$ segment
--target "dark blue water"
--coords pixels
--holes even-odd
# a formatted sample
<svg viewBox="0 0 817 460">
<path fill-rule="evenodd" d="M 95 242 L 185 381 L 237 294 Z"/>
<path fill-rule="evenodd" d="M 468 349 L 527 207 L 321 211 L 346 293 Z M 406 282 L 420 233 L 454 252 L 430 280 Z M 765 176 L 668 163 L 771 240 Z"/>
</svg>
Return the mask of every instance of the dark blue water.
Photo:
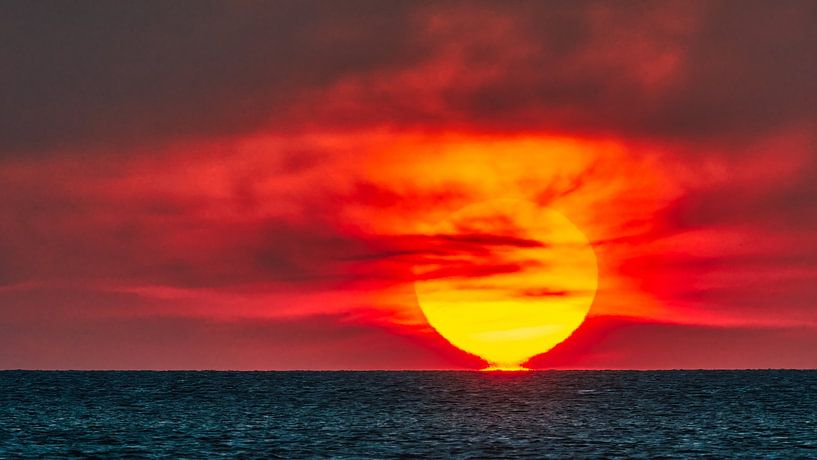
<svg viewBox="0 0 817 460">
<path fill-rule="evenodd" d="M 189 457 L 336 458 L 657 457 L 817 457 L 817 371 L 528 372 L 524 373 L 428 372 L 0 372 L 0 457 Z"/>
</svg>

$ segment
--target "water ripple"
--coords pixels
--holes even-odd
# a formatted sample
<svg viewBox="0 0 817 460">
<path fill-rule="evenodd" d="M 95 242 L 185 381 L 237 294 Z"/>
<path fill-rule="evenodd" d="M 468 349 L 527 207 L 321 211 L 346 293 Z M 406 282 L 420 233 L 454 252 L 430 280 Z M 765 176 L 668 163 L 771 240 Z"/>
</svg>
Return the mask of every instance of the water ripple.
<svg viewBox="0 0 817 460">
<path fill-rule="evenodd" d="M 312 458 L 528 458 L 649 457 L 680 458 L 698 456 L 737 458 L 779 457 L 788 458 L 817 457 L 817 371 L 534 372 L 506 374 L 470 372 L 0 372 L 0 458 L 68 457 L 141 458 L 171 457 Z"/>
</svg>

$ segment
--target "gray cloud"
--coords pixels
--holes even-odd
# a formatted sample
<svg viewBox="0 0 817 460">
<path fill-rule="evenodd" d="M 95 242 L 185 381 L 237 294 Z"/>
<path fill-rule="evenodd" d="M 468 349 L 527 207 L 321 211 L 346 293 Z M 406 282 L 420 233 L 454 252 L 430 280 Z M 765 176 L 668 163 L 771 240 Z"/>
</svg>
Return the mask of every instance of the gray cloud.
<svg viewBox="0 0 817 460">
<path fill-rule="evenodd" d="M 319 2 L 178 2 L 173 4 L 157 1 L 124 4 L 83 2 L 14 2 L 4 5 L 0 21 L 0 59 L 4 64 L 0 85 L 0 151 L 47 149 L 108 144 L 113 141 L 130 144 L 161 138 L 208 135 L 251 129 L 283 109 L 297 91 L 332 81 L 349 72 L 390 65 L 398 55 L 401 63 L 409 62 L 414 51 L 407 47 L 406 3 L 354 2 L 335 3 Z"/>
<path fill-rule="evenodd" d="M 0 84 L 0 152 L 10 153 L 136 144 L 189 137 L 215 136 L 259 129 L 298 129 L 304 126 L 438 125 L 504 130 L 566 130 L 654 136 L 709 137 L 744 135 L 815 117 L 817 90 L 817 4 L 797 0 L 776 2 L 715 1 L 695 7 L 683 2 L 633 2 L 612 7 L 606 2 L 432 3 L 358 1 L 348 2 L 142 2 L 129 4 L 88 2 L 16 2 L 4 4 L 0 22 L 0 61 L 4 63 Z M 447 84 L 419 94 L 388 80 L 439 57 L 442 50 L 454 48 L 459 69 Z M 349 106 L 329 107 L 324 90 L 345 78 L 361 81 L 364 89 Z M 437 78 L 434 67 L 427 68 L 429 84 Z M 486 72 L 489 76 L 474 81 L 472 75 Z M 366 81 L 380 82 L 367 89 Z"/>
</svg>

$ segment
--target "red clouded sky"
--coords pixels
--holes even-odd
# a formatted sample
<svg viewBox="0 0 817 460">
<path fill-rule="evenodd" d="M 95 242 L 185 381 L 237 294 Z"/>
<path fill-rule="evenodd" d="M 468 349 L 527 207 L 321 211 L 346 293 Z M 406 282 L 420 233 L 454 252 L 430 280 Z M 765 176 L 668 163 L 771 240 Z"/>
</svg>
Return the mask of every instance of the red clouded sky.
<svg viewBox="0 0 817 460">
<path fill-rule="evenodd" d="M 446 254 L 493 254 L 496 247 L 526 244 L 500 221 L 491 234 L 437 235 L 428 228 L 469 204 L 504 198 L 525 199 L 565 214 L 591 240 L 599 261 L 599 290 L 585 325 L 552 352 L 532 359 L 531 367 L 586 368 L 817 367 L 817 27 L 817 6 L 810 1 L 754 2 L 375 2 L 20 3 L 5 6 L 0 22 L 0 220 L 0 368 L 355 369 L 481 368 L 484 362 L 452 347 L 426 323 L 415 297 L 413 267 Z M 471 277 L 520 267 L 491 257 L 490 263 L 447 266 L 436 276 Z"/>
</svg>

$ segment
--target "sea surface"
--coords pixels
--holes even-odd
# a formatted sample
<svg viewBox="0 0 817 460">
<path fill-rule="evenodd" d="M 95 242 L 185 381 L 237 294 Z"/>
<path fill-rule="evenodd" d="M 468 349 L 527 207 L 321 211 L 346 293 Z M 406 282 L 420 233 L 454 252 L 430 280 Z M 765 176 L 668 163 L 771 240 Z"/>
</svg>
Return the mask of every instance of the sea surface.
<svg viewBox="0 0 817 460">
<path fill-rule="evenodd" d="M 219 457 L 262 458 L 612 458 L 618 457 L 817 458 L 817 371 L 553 371 L 513 373 L 449 372 L 74 372 L 0 371 L 0 458 L 86 457 L 111 458 L 200 458 Z"/>
</svg>

